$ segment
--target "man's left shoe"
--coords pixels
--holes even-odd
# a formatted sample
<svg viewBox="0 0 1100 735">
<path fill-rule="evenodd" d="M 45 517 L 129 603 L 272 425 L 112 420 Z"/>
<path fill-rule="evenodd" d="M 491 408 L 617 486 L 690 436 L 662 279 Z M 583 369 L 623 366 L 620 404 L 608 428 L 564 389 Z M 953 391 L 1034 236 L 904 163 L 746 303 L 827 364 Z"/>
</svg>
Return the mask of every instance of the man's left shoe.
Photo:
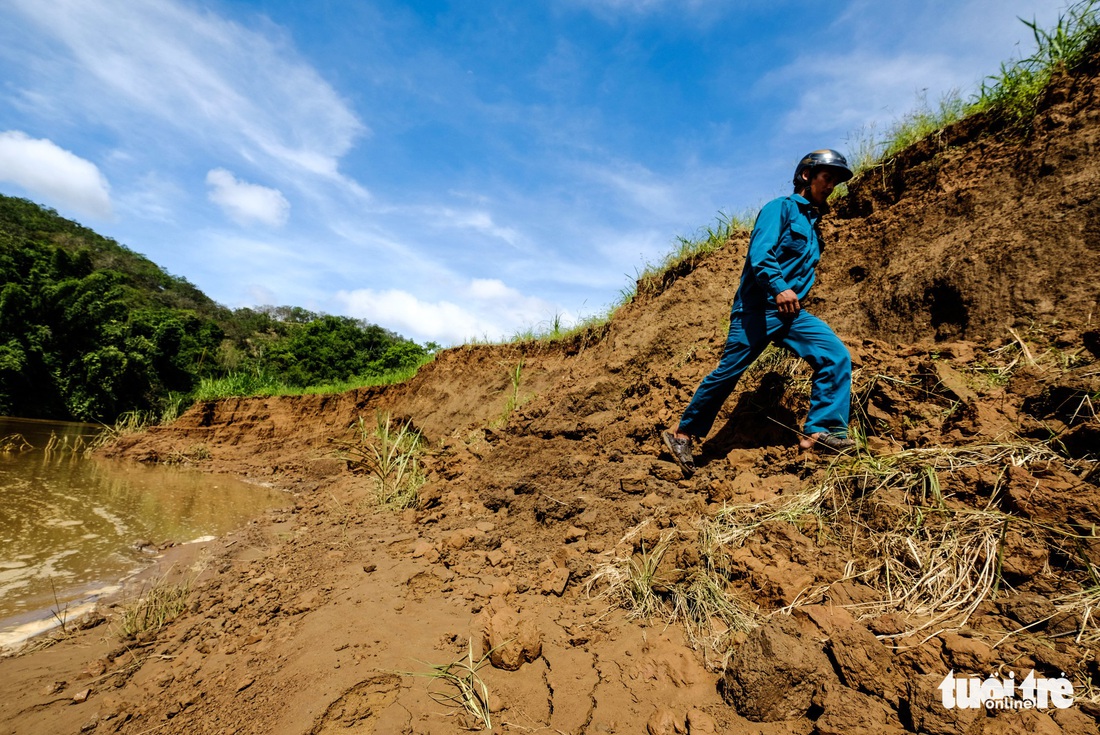
<svg viewBox="0 0 1100 735">
<path fill-rule="evenodd" d="M 837 452 L 841 452 L 855 447 L 855 441 L 849 438 L 822 432 L 810 435 L 800 442 L 800 447 L 804 449 L 810 449 L 823 447 Z"/>
</svg>

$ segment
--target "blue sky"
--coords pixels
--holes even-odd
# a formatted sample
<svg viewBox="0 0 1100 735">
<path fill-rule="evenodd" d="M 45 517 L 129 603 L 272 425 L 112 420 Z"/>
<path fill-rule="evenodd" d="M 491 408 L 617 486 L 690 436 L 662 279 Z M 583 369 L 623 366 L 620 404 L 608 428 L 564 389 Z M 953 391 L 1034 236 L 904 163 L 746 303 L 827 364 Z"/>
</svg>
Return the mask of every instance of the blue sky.
<svg viewBox="0 0 1100 735">
<path fill-rule="evenodd" d="M 602 313 L 645 263 L 659 260 L 681 236 L 692 236 L 722 213 L 741 213 L 789 191 L 791 171 L 802 153 L 826 146 L 848 153 L 861 129 L 883 129 L 925 97 L 933 103 L 952 88 L 968 94 L 1003 61 L 1032 51 L 1031 34 L 1018 16 L 1050 26 L 1066 3 L 1035 0 L 839 0 L 831 3 L 782 0 L 214 0 L 3 0 L 0 4 L 0 192 L 40 202 L 140 252 L 229 307 L 286 304 L 366 319 L 421 342 L 495 338 Z"/>
</svg>

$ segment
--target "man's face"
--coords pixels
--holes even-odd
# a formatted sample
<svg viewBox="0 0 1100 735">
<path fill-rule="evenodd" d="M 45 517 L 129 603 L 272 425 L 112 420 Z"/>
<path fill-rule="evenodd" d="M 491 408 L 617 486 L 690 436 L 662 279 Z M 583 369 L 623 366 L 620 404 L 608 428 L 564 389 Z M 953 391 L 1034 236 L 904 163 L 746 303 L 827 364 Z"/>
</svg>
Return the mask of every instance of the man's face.
<svg viewBox="0 0 1100 735">
<path fill-rule="evenodd" d="M 835 170 L 823 167 L 818 169 L 809 180 L 809 184 L 804 193 L 807 199 L 815 206 L 819 207 L 825 204 L 838 182 L 838 176 Z"/>
</svg>

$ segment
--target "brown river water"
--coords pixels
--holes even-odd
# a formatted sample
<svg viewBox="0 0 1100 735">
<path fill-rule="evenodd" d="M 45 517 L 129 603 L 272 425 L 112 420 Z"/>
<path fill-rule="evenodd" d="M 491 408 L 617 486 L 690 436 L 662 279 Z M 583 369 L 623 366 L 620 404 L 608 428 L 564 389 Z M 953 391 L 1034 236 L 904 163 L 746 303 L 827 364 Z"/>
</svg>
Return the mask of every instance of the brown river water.
<svg viewBox="0 0 1100 735">
<path fill-rule="evenodd" d="M 152 564 L 157 553 L 150 547 L 206 540 L 239 527 L 270 508 L 286 506 L 292 501 L 285 493 L 223 477 L 178 468 L 120 463 L 94 458 L 66 449 L 95 437 L 98 426 L 0 417 L 0 445 L 20 444 L 17 435 L 33 448 L 0 450 L 0 646 L 10 645 L 53 625 L 58 609 L 70 618 L 96 599 L 117 590 L 122 581 Z"/>
</svg>

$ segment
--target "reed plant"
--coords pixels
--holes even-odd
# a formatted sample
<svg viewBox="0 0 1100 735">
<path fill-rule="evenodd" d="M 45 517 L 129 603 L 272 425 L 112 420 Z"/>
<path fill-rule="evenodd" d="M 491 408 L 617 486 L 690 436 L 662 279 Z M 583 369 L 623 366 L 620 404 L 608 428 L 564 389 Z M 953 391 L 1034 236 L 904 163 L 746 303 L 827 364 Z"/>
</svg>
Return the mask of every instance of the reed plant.
<svg viewBox="0 0 1100 735">
<path fill-rule="evenodd" d="M 120 415 L 112 425 L 103 424 L 99 433 L 90 440 L 82 443 L 81 451 L 84 457 L 89 456 L 99 449 L 115 441 L 124 436 L 144 431 L 147 427 L 156 422 L 156 417 L 151 411 L 127 411 Z"/>
<path fill-rule="evenodd" d="M 0 438 L 0 452 L 7 453 L 28 451 L 34 448 L 32 444 L 20 433 L 15 433 Z"/>
</svg>

